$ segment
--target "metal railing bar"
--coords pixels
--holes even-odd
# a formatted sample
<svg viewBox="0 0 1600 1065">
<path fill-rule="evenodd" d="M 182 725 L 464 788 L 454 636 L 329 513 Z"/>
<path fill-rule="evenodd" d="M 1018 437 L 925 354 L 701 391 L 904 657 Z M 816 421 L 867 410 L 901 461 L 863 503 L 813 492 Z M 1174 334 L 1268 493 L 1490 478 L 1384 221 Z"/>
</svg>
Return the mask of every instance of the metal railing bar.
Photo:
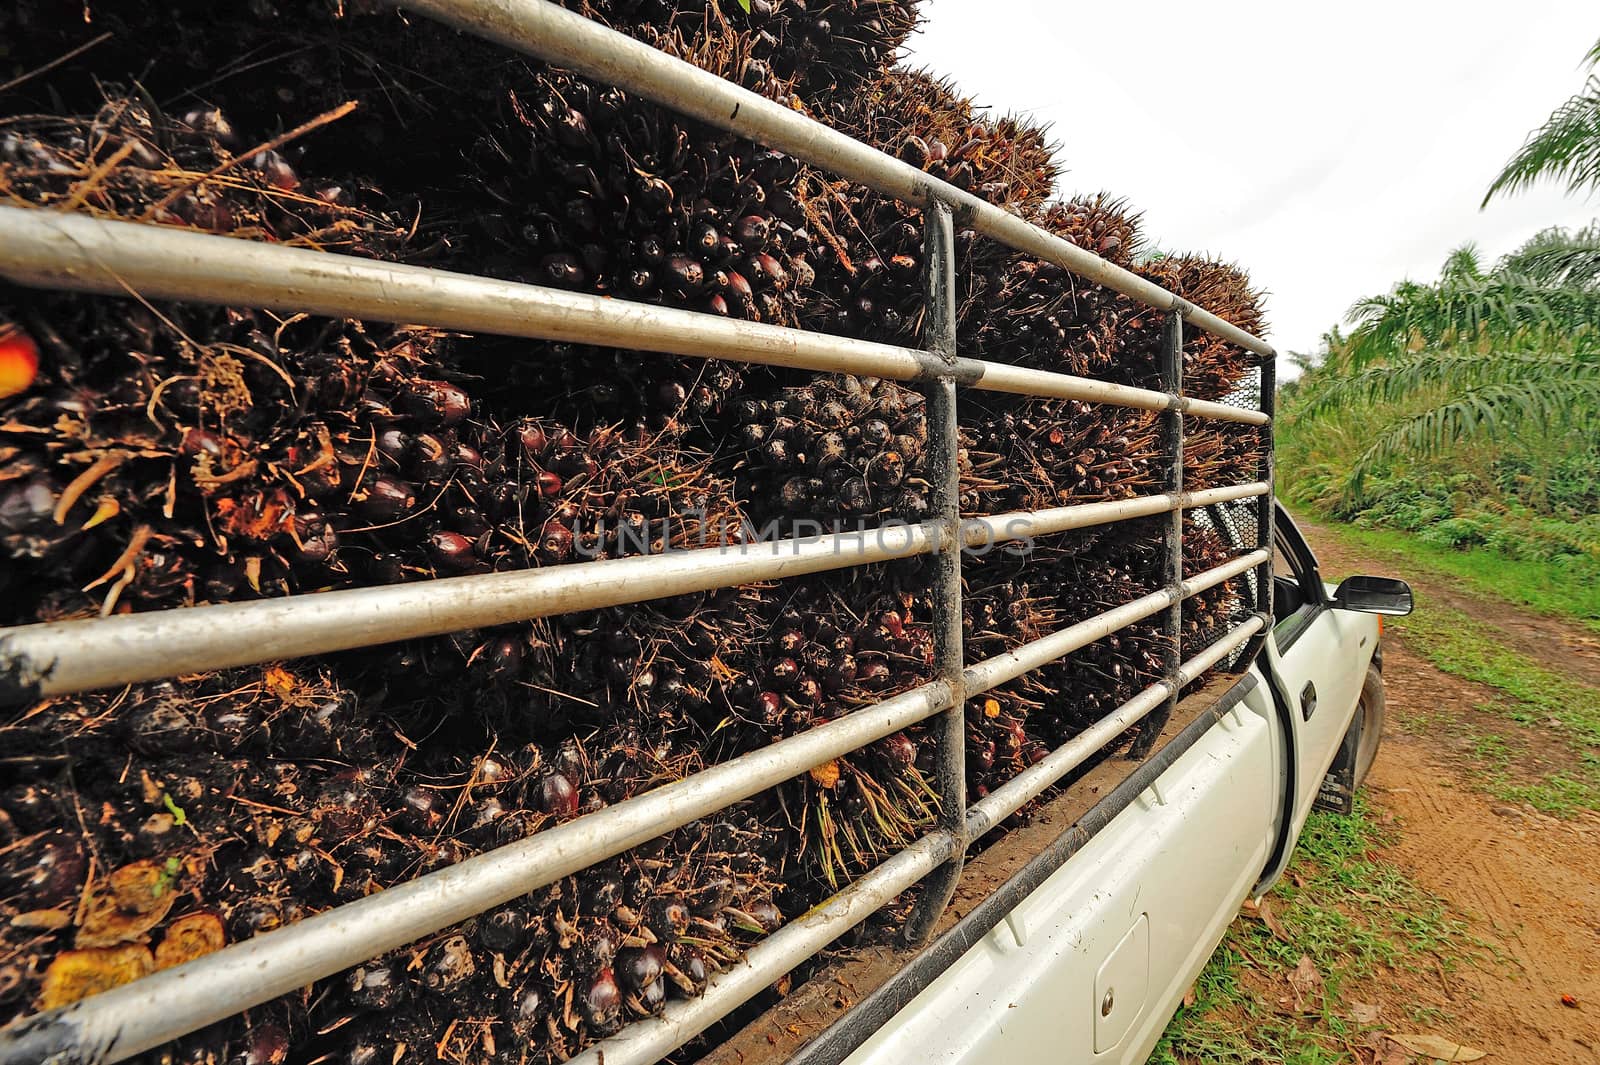
<svg viewBox="0 0 1600 1065">
<path fill-rule="evenodd" d="M 28 1065 L 74 1047 L 83 1050 L 86 1060 L 119 1061 L 433 933 L 757 793 L 953 706 L 951 686 L 935 681 L 663 787 L 449 867 L 55 1011 L 41 1014 L 0 1032 L 0 1065 Z M 1124 606 L 963 671 L 966 694 L 982 692 L 1160 609 L 1173 590 L 1163 590 L 1141 613 Z M 1183 594 L 1194 594 L 1258 563 L 1259 551 L 1186 580 Z"/>
<path fill-rule="evenodd" d="M 914 381 L 934 379 L 952 370 L 926 351 L 515 282 L 166 227 L 0 205 L 0 277 L 20 285 L 126 296 L 263 307 L 284 311 L 414 324 L 473 333 L 485 333 Z M 953 372 L 959 383 L 987 390 L 1107 403 L 1139 409 L 1162 410 L 1177 405 L 1208 417 L 1255 423 L 1256 412 L 1070 375 L 958 357 Z"/>
<path fill-rule="evenodd" d="M 713 977 L 699 997 L 671 1001 L 660 1016 L 636 1022 L 570 1059 L 567 1065 L 652 1065 L 772 984 L 805 958 L 810 957 L 868 917 L 959 851 L 961 841 L 944 830 L 922 837 L 804 915 L 752 946 L 743 960 Z"/>
<path fill-rule="evenodd" d="M 39 697 L 331 652 L 529 619 L 563 612 L 594 609 L 761 580 L 777 579 L 927 553 L 941 542 L 942 528 L 929 522 L 730 547 L 718 547 L 493 574 L 443 578 L 405 584 L 302 594 L 252 602 L 218 604 L 0 629 L 0 705 L 12 705 Z M 991 516 L 962 522 L 962 537 L 968 546 L 998 543 L 1257 494 L 1266 486 L 1256 484 Z"/>
<path fill-rule="evenodd" d="M 1274 350 L 1262 340 L 1146 280 L 981 199 L 795 111 L 546 0 L 399 0 L 400 6 L 425 14 L 459 29 L 629 91 L 717 127 L 758 142 L 900 200 L 926 206 L 937 200 L 951 205 L 971 228 L 1015 249 L 1035 255 L 1157 309 L 1177 311 L 1197 327 L 1262 355 Z"/>
<path fill-rule="evenodd" d="M 961 377 L 962 382 L 984 390 L 1048 398 L 1074 399 L 1153 411 L 1177 409 L 1200 417 L 1249 424 L 1265 424 L 1265 415 L 1258 411 L 1146 389 L 1006 364 L 965 359 L 960 359 L 957 366 L 966 374 L 973 365 L 982 369 L 976 378 Z"/>
<path fill-rule="evenodd" d="M 941 527 L 932 522 L 728 547 L 712 547 L 500 573 L 434 579 L 413 583 L 292 595 L 276 599 L 181 608 L 0 630 L 0 675 L 9 679 L 10 691 L 0 690 L 1 702 L 345 650 L 576 611 L 623 605 L 714 588 L 790 577 L 928 553 L 940 546 Z"/>
<path fill-rule="evenodd" d="M 1132 726 L 1182 692 L 1185 687 L 1265 627 L 1261 615 L 1254 615 L 1173 671 L 1174 680 L 1162 680 L 1150 686 L 969 808 L 966 820 L 967 839 L 977 839 L 1054 784 Z"/>
<path fill-rule="evenodd" d="M 870 900 L 881 906 L 937 866 L 938 847 L 958 848 L 957 837 L 935 832 L 893 857 L 814 910 L 754 946 L 741 963 L 712 979 L 700 997 L 670 1002 L 661 1016 L 639 1021 L 574 1057 L 568 1065 L 652 1065 L 713 1024 L 872 913 Z M 967 839 L 975 838 L 974 826 L 995 825 L 1040 793 L 1162 700 L 1171 682 L 1163 681 L 1130 700 L 1091 729 L 1099 743 L 1092 747 L 1075 739 L 971 808 L 966 815 Z M 1254 616 L 1180 668 L 1175 681 L 1180 687 L 1195 679 L 1264 626 L 1260 616 Z M 1060 770 L 1045 779 L 1046 766 Z M 915 857 L 902 862 L 909 850 Z"/>
<path fill-rule="evenodd" d="M 431 934 L 624 851 L 927 718 L 951 704 L 949 686 L 936 681 L 652 791 L 378 893 L 256 937 L 0 1031 L 0 1065 L 34 1065 L 60 1053 L 73 1061 L 117 1062 Z"/>
<path fill-rule="evenodd" d="M 934 660 L 937 676 L 952 687 L 952 703 L 931 730 L 937 743 L 934 789 L 939 797 L 940 827 L 959 835 L 966 806 L 966 748 L 961 551 L 942 551 L 933 558 L 931 587 Z M 953 371 L 956 360 L 956 280 L 952 215 L 948 205 L 938 201 L 929 206 L 925 219 L 924 261 L 927 265 L 924 311 L 924 335 L 927 349 Z M 933 513 L 944 530 L 945 543 L 960 542 L 960 480 L 956 382 L 953 377 L 942 377 L 926 386 L 928 432 L 927 471 Z M 958 848 L 930 879 L 903 931 L 908 942 L 919 945 L 930 938 L 940 914 L 953 896 L 962 872 L 965 850 Z"/>
<path fill-rule="evenodd" d="M 962 519 L 960 536 L 967 547 L 979 547 L 1009 541 L 1020 541 L 1044 535 L 1164 513 L 1178 508 L 1189 509 L 1261 495 L 1268 491 L 1265 483 L 1255 483 L 1180 493 L 1168 493 L 1088 504 L 1078 504 L 1030 512 L 1013 512 Z"/>
<path fill-rule="evenodd" d="M 965 683 L 968 696 L 991 689 L 1104 637 L 1130 624 L 1159 612 L 1176 600 L 1190 596 L 1221 583 L 1260 564 L 1268 553 L 1258 550 L 1186 579 L 1180 586 L 1165 588 L 994 657 L 968 667 L 965 672 Z"/>
</svg>

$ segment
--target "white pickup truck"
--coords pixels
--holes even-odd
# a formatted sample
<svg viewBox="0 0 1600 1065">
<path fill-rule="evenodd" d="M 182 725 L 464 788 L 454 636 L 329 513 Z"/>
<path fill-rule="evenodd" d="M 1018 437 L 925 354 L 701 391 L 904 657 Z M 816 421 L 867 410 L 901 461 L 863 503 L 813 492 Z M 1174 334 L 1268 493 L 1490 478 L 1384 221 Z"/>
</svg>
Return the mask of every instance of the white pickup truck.
<svg viewBox="0 0 1600 1065">
<path fill-rule="evenodd" d="M 720 1063 L 782 1057 L 804 1065 L 905 1063 L 1144 1062 L 1244 900 L 1266 892 L 1280 875 L 1313 807 L 1345 812 L 1377 754 L 1384 718 L 1381 617 L 1409 613 L 1413 596 L 1403 580 L 1359 576 L 1328 586 L 1306 541 L 1280 505 L 1276 515 L 1273 572 L 1274 626 L 1249 671 L 1185 700 L 1157 757 L 1126 778 L 1126 763 L 1102 767 L 1109 791 L 1090 806 L 1081 793 L 1058 800 L 1047 817 L 1073 826 L 1042 848 L 1024 830 L 968 866 L 966 892 L 976 901 L 926 949 L 849 957 L 730 1040 L 712 1059 Z M 1101 791 L 1093 774 L 1078 790 Z M 840 1017 L 839 1002 L 860 999 Z"/>
<path fill-rule="evenodd" d="M 1272 498 L 1273 350 L 1265 341 L 1141 276 L 898 158 L 545 0 L 404 0 L 410 11 L 605 82 L 918 207 L 924 231 L 924 348 L 914 349 L 487 277 L 64 211 L 0 205 L 0 281 L 21 287 L 284 311 L 863 376 L 913 383 L 927 398 L 928 520 L 785 539 L 54 622 L 0 628 L 0 706 L 254 664 L 275 662 L 923 556 L 934 640 L 929 680 L 698 771 L 266 932 L 15 1020 L 0 1030 L 0 1065 L 169 1061 L 173 1041 L 303 989 L 452 928 L 926 721 L 939 821 L 826 899 L 768 931 L 735 961 L 669 1002 L 660 972 L 641 984 L 661 993 L 633 1024 L 595 1023 L 579 1065 L 652 1065 L 700 1037 L 700 1059 L 712 1062 L 1142 1062 L 1244 899 L 1272 886 L 1314 804 L 1344 809 L 1375 756 L 1383 719 L 1379 615 L 1409 613 L 1412 592 L 1401 580 L 1354 576 L 1330 590 L 1304 540 Z M 1151 413 L 1162 435 L 1161 482 L 1142 494 L 962 518 L 957 399 L 975 390 Z M 964 356 L 956 333 L 956 227 L 1142 305 L 1162 327 L 1152 388 Z M 1135 598 L 979 661 L 963 657 L 961 550 L 1134 521 L 1161 522 L 1159 567 Z M 1162 666 L 1150 684 L 994 788 L 967 796 L 965 714 L 971 699 L 1146 620 L 1159 625 Z M 1240 426 L 1239 481 L 1201 487 L 1185 481 L 1185 423 Z M 1242 357 L 1226 394 L 1193 395 L 1184 388 L 1185 330 L 1217 337 Z M 822 952 L 917 886 L 907 946 Z M 1190 640 L 1184 601 L 1230 587 L 1225 631 Z M 1185 570 L 1185 513 L 1230 550 L 1227 561 Z M 293 1058 L 284 1037 L 233 1061 L 329 1061 L 315 1051 Z M 746 1012 L 774 984 L 792 991 L 763 1015 Z M 401 1051 L 338 1060 L 401 1062 Z M 1133 757 L 1109 753 L 1134 729 Z M 617 992 L 604 961 L 597 986 Z M 1217 666 L 1220 680 L 1191 692 Z M 1020 813 L 1032 822 L 999 834 Z"/>
</svg>

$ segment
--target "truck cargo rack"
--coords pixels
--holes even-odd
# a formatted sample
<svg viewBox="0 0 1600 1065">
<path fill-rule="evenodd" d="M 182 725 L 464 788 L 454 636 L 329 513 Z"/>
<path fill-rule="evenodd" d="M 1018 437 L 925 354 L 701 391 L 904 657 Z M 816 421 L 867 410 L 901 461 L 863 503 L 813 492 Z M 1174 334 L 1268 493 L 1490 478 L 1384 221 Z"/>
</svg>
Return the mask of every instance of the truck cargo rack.
<svg viewBox="0 0 1600 1065">
<path fill-rule="evenodd" d="M 929 881 L 906 929 L 912 943 L 926 942 L 954 889 L 968 845 L 1137 725 L 1136 755 L 1145 755 L 1182 688 L 1230 657 L 1242 670 L 1271 623 L 1273 349 L 1258 338 L 1134 274 L 851 137 L 545 0 L 402 0 L 401 6 L 640 96 L 925 210 L 927 281 L 923 351 L 456 273 L 39 209 L 0 207 L 0 278 L 26 286 L 264 308 L 896 379 L 920 384 L 928 397 L 931 520 L 915 524 L 500 573 L 0 629 L 0 704 L 317 654 L 920 555 L 932 555 L 936 679 L 818 727 L 527 838 L 54 1011 L 24 1018 L 0 1032 L 0 1064 L 120 1061 L 448 927 L 797 776 L 917 722 L 938 717 L 940 826 L 751 948 L 743 961 L 713 976 L 706 990 L 593 1045 L 573 1060 L 593 1065 L 645 1065 L 681 1046 L 919 881 Z M 1037 511 L 959 518 L 956 450 L 958 386 L 1160 412 L 1171 475 L 1165 493 Z M 959 356 L 955 332 L 953 228 L 960 225 L 1166 313 L 1159 391 Z M 965 663 L 961 645 L 961 548 L 1167 514 L 1161 589 L 985 661 Z M 1163 678 L 975 804 L 965 798 L 964 702 L 1141 620 L 1159 616 L 1168 646 Z M 1236 486 L 1185 492 L 1182 477 L 1183 425 L 1189 416 L 1261 427 L 1260 479 Z M 1180 374 L 1184 323 L 1259 355 L 1258 380 L 1224 402 L 1184 396 Z M 1180 663 L 1181 602 L 1234 579 L 1247 581 L 1253 612 Z M 1235 559 L 1199 574 L 1183 574 L 1182 512 L 1250 507 Z"/>
</svg>

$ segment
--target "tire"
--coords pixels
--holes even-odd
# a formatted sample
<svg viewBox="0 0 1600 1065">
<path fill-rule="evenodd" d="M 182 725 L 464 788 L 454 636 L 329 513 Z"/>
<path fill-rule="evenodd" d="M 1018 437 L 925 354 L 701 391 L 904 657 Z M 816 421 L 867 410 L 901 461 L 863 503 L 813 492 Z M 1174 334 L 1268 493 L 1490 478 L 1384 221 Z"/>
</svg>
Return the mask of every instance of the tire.
<svg viewBox="0 0 1600 1065">
<path fill-rule="evenodd" d="M 1354 785 L 1359 788 L 1364 782 L 1376 759 L 1381 742 L 1386 716 L 1386 691 L 1382 675 L 1375 666 L 1369 666 L 1357 710 L 1359 728 L 1354 767 Z"/>
</svg>

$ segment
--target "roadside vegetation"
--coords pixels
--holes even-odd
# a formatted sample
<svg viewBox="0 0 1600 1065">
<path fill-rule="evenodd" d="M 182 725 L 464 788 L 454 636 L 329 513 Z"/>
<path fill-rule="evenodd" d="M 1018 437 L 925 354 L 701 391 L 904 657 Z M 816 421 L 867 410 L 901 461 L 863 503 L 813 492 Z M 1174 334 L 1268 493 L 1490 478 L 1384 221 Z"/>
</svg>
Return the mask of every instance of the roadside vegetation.
<svg viewBox="0 0 1600 1065">
<path fill-rule="evenodd" d="M 1600 222 L 1575 231 L 1554 228 L 1535 234 L 1511 254 L 1490 263 L 1470 244 L 1451 252 L 1434 281 L 1407 280 L 1353 305 L 1345 325 L 1326 334 L 1320 353 L 1298 359 L 1305 373 L 1280 391 L 1280 490 L 1291 503 L 1354 528 L 1409 537 L 1418 556 L 1450 574 L 1538 609 L 1600 626 L 1600 376 Z M 1600 190 L 1600 53 L 1600 43 L 1584 58 L 1591 72 L 1584 88 L 1534 131 L 1490 187 L 1486 201 L 1553 178 L 1580 196 Z"/>
<path fill-rule="evenodd" d="M 1385 1034 L 1444 1028 L 1452 1018 L 1424 1001 L 1397 993 L 1386 1003 L 1363 997 L 1374 986 L 1400 988 L 1410 975 L 1432 977 L 1436 970 L 1450 972 L 1484 953 L 1485 948 L 1468 934 L 1464 921 L 1374 852 L 1388 840 L 1389 831 L 1360 800 L 1354 817 L 1312 813 L 1285 878 L 1265 898 L 1235 921 L 1153 1054 L 1150 1065 L 1230 1065 L 1270 1061 L 1293 1065 L 1318 1065 L 1364 1059 L 1356 1047 L 1381 1047 Z"/>
<path fill-rule="evenodd" d="M 1425 657 L 1441 670 L 1488 687 L 1492 695 L 1476 708 L 1486 716 L 1482 721 L 1397 720 L 1399 726 L 1414 729 L 1446 728 L 1467 741 L 1480 771 L 1474 779 L 1488 793 L 1504 801 L 1527 804 L 1544 813 L 1567 818 L 1583 810 L 1600 810 L 1600 689 L 1540 665 L 1496 640 L 1494 630 L 1457 609 L 1424 604 L 1413 616 L 1396 623 L 1410 649 Z M 1547 757 L 1534 758 L 1529 748 L 1536 738 L 1554 738 L 1564 750 Z"/>
</svg>

